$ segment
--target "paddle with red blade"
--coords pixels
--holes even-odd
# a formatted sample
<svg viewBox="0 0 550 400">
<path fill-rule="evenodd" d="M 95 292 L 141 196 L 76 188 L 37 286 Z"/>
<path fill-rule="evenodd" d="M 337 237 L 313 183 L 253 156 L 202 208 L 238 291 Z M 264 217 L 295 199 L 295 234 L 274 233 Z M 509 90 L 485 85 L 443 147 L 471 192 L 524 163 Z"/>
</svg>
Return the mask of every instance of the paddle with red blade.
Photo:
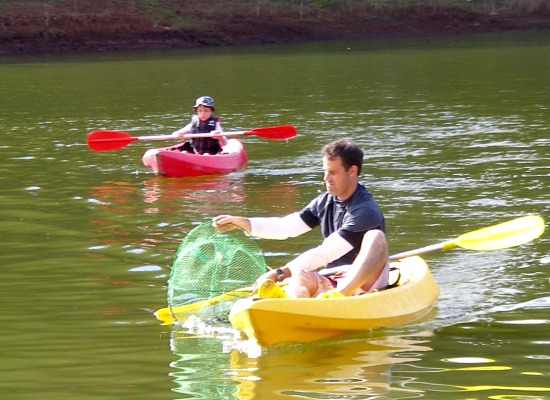
<svg viewBox="0 0 550 400">
<path fill-rule="evenodd" d="M 127 133 L 119 131 L 104 130 L 90 132 L 87 137 L 87 143 L 90 149 L 97 151 L 109 151 L 119 149 L 127 146 L 135 141 L 142 140 L 174 140 L 189 139 L 203 137 L 214 137 L 218 135 L 214 133 L 206 133 L 184 134 L 183 138 L 170 135 L 162 135 L 134 137 Z M 227 132 L 220 133 L 223 136 L 236 136 L 243 135 L 245 136 L 254 135 L 262 138 L 274 140 L 284 140 L 292 138 L 297 135 L 296 129 L 290 125 L 281 125 L 277 126 L 256 128 L 247 131 Z"/>
</svg>

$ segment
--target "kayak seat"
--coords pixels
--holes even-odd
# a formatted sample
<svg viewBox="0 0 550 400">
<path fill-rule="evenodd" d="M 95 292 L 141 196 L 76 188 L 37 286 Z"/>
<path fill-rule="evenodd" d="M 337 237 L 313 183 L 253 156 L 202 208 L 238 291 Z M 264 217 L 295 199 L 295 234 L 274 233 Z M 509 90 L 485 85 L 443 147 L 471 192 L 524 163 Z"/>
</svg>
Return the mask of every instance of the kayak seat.
<svg viewBox="0 0 550 400">
<path fill-rule="evenodd" d="M 401 278 L 402 278 L 400 269 L 395 267 L 390 268 L 388 284 L 383 290 L 393 288 L 401 285 L 406 282 L 401 282 Z"/>
</svg>

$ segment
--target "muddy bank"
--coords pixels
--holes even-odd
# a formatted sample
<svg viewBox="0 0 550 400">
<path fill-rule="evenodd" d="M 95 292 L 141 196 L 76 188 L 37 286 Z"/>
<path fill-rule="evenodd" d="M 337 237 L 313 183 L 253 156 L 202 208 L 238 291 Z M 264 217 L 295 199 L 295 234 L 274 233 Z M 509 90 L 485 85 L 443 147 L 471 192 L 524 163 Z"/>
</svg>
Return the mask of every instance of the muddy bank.
<svg viewBox="0 0 550 400">
<path fill-rule="evenodd" d="M 313 41 L 320 40 L 427 36 L 472 33 L 550 29 L 550 12 L 540 12 L 519 14 L 489 15 L 456 8 L 438 9 L 423 7 L 354 13 L 319 13 L 298 16 L 283 12 L 252 15 L 248 13 L 222 14 L 213 12 L 200 16 L 191 23 L 177 24 L 173 16 L 180 16 L 182 11 L 174 7 L 163 17 L 154 17 L 150 8 L 128 7 L 128 3 L 97 1 L 90 4 L 78 4 L 74 2 L 58 2 L 49 4 L 26 3 L 3 7 L 0 11 L 0 55 L 12 55 L 177 48 Z"/>
</svg>

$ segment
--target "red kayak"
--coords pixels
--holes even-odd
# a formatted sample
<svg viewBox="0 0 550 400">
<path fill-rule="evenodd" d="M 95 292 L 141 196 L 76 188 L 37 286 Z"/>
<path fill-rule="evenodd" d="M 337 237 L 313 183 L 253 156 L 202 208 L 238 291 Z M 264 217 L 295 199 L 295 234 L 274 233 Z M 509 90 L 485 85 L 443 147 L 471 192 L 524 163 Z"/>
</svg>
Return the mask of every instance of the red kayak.
<svg viewBox="0 0 550 400">
<path fill-rule="evenodd" d="M 221 153 L 214 155 L 202 155 L 179 151 L 182 143 L 177 145 L 158 149 L 151 149 L 146 152 L 142 158 L 142 161 L 145 166 L 149 167 L 158 175 L 163 175 L 169 177 L 185 177 L 212 174 L 223 174 L 235 171 L 245 166 L 247 162 L 247 158 L 244 147 L 240 141 L 236 139 L 230 139 L 223 149 Z"/>
</svg>

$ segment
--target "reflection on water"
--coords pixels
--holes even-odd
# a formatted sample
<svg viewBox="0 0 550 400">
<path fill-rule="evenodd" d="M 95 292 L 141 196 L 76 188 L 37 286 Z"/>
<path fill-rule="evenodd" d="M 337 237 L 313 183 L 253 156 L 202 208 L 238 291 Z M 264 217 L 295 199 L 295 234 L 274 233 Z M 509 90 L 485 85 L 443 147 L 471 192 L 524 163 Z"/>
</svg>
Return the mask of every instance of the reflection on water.
<svg viewBox="0 0 550 400">
<path fill-rule="evenodd" d="M 152 206 L 144 212 L 161 214 L 178 211 L 163 208 L 163 204 L 172 205 L 182 203 L 188 203 L 193 204 L 196 213 L 208 215 L 211 209 L 218 204 L 224 204 L 234 202 L 245 202 L 245 197 L 243 175 L 238 172 L 225 175 L 207 176 L 185 179 L 170 179 L 154 178 L 143 182 L 144 187 L 142 189 L 145 202 Z"/>
<path fill-rule="evenodd" d="M 366 398 L 394 393 L 408 394 L 414 391 L 395 385 L 392 370 L 395 365 L 417 361 L 423 352 L 430 351 L 426 344 L 431 333 L 417 333 L 414 337 L 396 336 L 369 337 L 362 339 L 351 339 L 295 346 L 291 346 L 268 349 L 252 357 L 245 352 L 234 349 L 225 349 L 229 354 L 230 363 L 228 368 L 220 372 L 218 356 L 212 358 L 189 354 L 188 341 L 193 338 L 173 334 L 170 348 L 179 359 L 171 364 L 175 371 L 172 376 L 176 385 L 174 391 L 191 396 L 214 398 L 221 386 L 203 386 L 203 382 L 221 374 L 224 380 L 231 380 L 237 384 L 224 394 L 230 394 L 241 400 L 264 398 L 274 399 L 291 397 L 308 398 L 346 398 L 351 395 L 355 398 Z M 228 331 L 226 336 L 230 339 L 231 335 Z M 206 342 L 211 347 L 213 342 Z"/>
<path fill-rule="evenodd" d="M 186 179 L 170 179 L 157 177 L 137 183 L 131 183 L 127 181 L 106 181 L 101 185 L 95 186 L 91 192 L 91 201 L 96 202 L 99 208 L 110 212 L 121 213 L 133 212 L 136 202 L 145 203 L 152 206 L 142 211 L 148 214 L 181 213 L 181 204 L 190 203 L 194 205 L 194 211 L 205 215 L 215 203 L 238 202 L 244 201 L 243 184 L 243 177 L 238 173 L 200 177 L 193 177 Z"/>
<path fill-rule="evenodd" d="M 127 253 L 151 257 L 161 257 L 164 266 L 171 261 L 171 256 L 184 236 L 195 226 L 206 221 L 219 214 L 231 212 L 239 215 L 243 213 L 241 205 L 249 203 L 256 209 L 283 215 L 294 210 L 295 204 L 299 203 L 299 187 L 291 182 L 267 181 L 251 179 L 240 171 L 226 175 L 217 175 L 179 179 L 156 177 L 144 180 L 128 181 L 106 180 L 91 188 L 87 201 L 95 210 L 90 219 L 87 230 L 93 235 L 93 246 L 89 248 L 99 257 L 110 251 L 119 251 L 121 247 Z M 278 257 L 289 253 L 288 246 L 282 242 L 275 241 L 267 244 L 264 250 L 269 263 L 273 256 Z"/>
<path fill-rule="evenodd" d="M 383 395 L 389 398 L 431 398 L 437 392 L 437 398 L 454 399 L 474 391 L 479 397 L 489 392 L 495 399 L 499 396 L 513 396 L 517 393 L 531 393 L 536 396 L 550 391 L 547 346 L 549 342 L 538 340 L 548 328 L 549 320 L 517 320 L 508 312 L 501 321 L 494 317 L 489 324 L 486 318 L 427 331 L 410 328 L 414 333 L 375 332 L 298 345 L 291 345 L 260 349 L 252 343 L 240 339 L 237 332 L 227 325 L 207 323 L 196 320 L 185 325 L 185 332 L 181 327 L 172 329 L 170 347 L 177 359 L 171 365 L 174 371 L 170 374 L 175 383 L 174 391 L 188 396 L 209 398 L 221 394 L 241 399 L 272 398 L 344 398 L 373 399 Z M 501 355 L 503 345 L 498 336 L 494 337 L 490 332 L 504 332 L 513 325 L 532 327 L 528 334 L 518 335 L 506 341 L 507 362 Z M 547 298 L 517 308 L 548 307 Z M 520 360 L 513 361 L 515 357 L 526 357 L 530 360 L 528 367 L 520 367 Z M 204 386 L 204 380 L 219 379 L 220 384 Z M 228 353 L 230 365 L 222 363 Z M 231 391 L 223 383 L 231 383 Z M 491 353 L 492 359 L 482 355 Z M 428 358 L 432 361 L 425 366 Z M 458 352 L 452 350 L 455 345 Z"/>
<path fill-rule="evenodd" d="M 400 374 L 416 378 L 406 384 L 407 388 L 420 391 L 441 393 L 439 398 L 451 399 L 457 396 L 482 396 L 479 398 L 515 398 L 544 399 L 550 394 L 548 360 L 550 356 L 548 352 L 548 340 L 543 339 L 549 328 L 550 320 L 540 319 L 540 313 L 523 312 L 519 313 L 500 313 L 503 309 L 497 309 L 495 313 L 470 322 L 458 324 L 440 329 L 437 333 L 441 341 L 452 341 L 454 346 L 445 349 L 440 345 L 433 346 L 434 358 L 429 367 L 410 366 L 404 367 Z M 457 357 L 444 358 L 445 353 Z M 489 358 L 478 356 L 490 354 Z M 452 347 L 457 347 L 453 354 Z"/>
</svg>

